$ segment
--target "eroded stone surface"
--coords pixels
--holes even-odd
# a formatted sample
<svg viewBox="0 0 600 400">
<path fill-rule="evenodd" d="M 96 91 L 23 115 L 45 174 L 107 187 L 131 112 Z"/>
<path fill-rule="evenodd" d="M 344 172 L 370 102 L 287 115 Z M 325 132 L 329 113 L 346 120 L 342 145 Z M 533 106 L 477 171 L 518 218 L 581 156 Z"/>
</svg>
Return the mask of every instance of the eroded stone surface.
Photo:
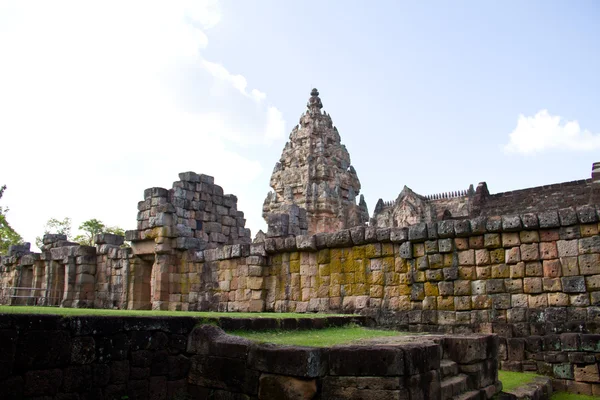
<svg viewBox="0 0 600 400">
<path fill-rule="evenodd" d="M 273 191 L 268 194 L 263 207 L 263 216 L 270 225 L 273 220 L 272 214 L 288 214 L 295 211 L 294 204 L 306 212 L 306 223 L 302 219 L 300 210 L 297 221 L 290 220 L 289 225 L 299 232 L 289 232 L 289 234 L 332 232 L 365 224 L 368 220 L 368 212 L 366 204 L 361 195 L 360 204 L 356 204 L 361 186 L 355 170 L 350 161 L 350 157 L 346 148 L 341 142 L 340 136 L 329 115 L 321 110 L 323 106 L 317 90 L 313 89 L 307 106 L 308 110 L 300 117 L 300 124 L 293 129 L 279 161 L 275 166 L 270 182 Z"/>
</svg>

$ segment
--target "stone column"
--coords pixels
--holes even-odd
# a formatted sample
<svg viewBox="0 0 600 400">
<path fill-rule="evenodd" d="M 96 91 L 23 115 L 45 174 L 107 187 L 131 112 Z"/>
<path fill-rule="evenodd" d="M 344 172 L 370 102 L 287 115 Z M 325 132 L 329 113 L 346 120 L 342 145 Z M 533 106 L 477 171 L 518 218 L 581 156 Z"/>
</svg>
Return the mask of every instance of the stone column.
<svg viewBox="0 0 600 400">
<path fill-rule="evenodd" d="M 75 300 L 76 280 L 76 268 L 75 257 L 71 256 L 66 258 L 64 266 L 65 270 L 65 277 L 63 297 L 61 304 L 61 307 L 72 307 L 73 303 L 73 300 Z"/>
</svg>

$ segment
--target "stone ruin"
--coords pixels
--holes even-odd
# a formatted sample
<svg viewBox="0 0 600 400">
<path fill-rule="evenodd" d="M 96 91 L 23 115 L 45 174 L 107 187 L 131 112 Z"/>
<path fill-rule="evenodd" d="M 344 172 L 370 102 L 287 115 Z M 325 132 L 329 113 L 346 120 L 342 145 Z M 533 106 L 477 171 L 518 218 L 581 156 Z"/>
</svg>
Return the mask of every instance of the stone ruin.
<svg viewBox="0 0 600 400">
<path fill-rule="evenodd" d="M 231 194 L 224 194 L 223 188 L 215 184 L 213 177 L 192 172 L 179 173 L 180 181 L 174 182 L 171 190 L 160 188 L 151 188 L 144 191 L 144 200 L 138 203 L 137 230 L 127 232 L 126 240 L 136 243 L 136 249 L 141 252 L 142 247 L 148 247 L 147 253 L 168 254 L 174 249 L 180 250 L 216 248 L 221 245 L 246 244 L 251 243 L 250 230 L 245 225 L 244 213 L 237 210 L 237 197 Z"/>
<path fill-rule="evenodd" d="M 350 161 L 350 156 L 345 146 L 341 144 L 341 138 L 329 115 L 321 110 L 323 106 L 317 89 L 313 89 L 307 106 L 307 110 L 300 118 L 299 124 L 292 130 L 289 141 L 285 145 L 280 161 L 276 163 L 269 183 L 274 191 L 268 193 L 263 206 L 263 215 L 269 226 L 268 236 L 282 236 L 324 232 L 332 232 L 357 226 L 364 226 L 369 218 L 367 206 L 361 194 L 358 206 L 356 202 L 361 186 L 356 172 Z"/>
<path fill-rule="evenodd" d="M 252 241 L 235 196 L 225 194 L 210 176 L 184 172 L 170 190 L 155 187 L 144 191 L 144 200 L 138 204 L 137 230 L 127 231 L 125 238 L 108 234 L 97 236 L 95 246 L 81 246 L 60 235 L 45 235 L 42 253 L 31 253 L 29 245 L 13 246 L 0 262 L 0 303 L 130 309 L 360 313 L 375 318 L 378 323 L 417 332 L 462 333 L 466 332 L 495 333 L 500 336 L 500 364 L 503 369 L 536 372 L 551 376 L 562 387 L 591 394 L 600 393 L 598 362 L 600 346 L 600 163 L 593 164 L 591 178 L 491 195 L 485 183 L 456 192 L 422 196 L 405 187 L 395 201 L 379 201 L 370 219 L 364 199 L 359 198 L 360 183 L 341 140 L 315 89 L 298 126 L 294 128 L 270 180 L 274 191 L 267 195 L 262 211 L 270 229 Z M 121 247 L 126 239 L 132 247 Z"/>
</svg>

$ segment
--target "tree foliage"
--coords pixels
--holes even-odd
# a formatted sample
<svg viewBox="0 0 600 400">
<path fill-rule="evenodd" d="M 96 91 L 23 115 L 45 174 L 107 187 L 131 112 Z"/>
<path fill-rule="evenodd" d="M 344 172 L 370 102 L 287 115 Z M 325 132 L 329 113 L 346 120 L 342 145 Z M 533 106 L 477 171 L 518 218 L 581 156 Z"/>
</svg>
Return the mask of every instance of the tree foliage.
<svg viewBox="0 0 600 400">
<path fill-rule="evenodd" d="M 91 219 L 83 222 L 79 227 L 79 228 L 83 233 L 75 237 L 74 241 L 79 243 L 83 245 L 89 245 L 91 246 L 95 244 L 95 235 L 102 233 L 109 233 L 116 234 L 124 236 L 124 229 L 117 227 L 108 227 L 101 221 L 97 219 Z"/>
<path fill-rule="evenodd" d="M 0 254 L 6 254 L 10 245 L 21 244 L 23 241 L 22 237 L 11 227 L 6 218 L 6 214 L 9 210 L 8 208 L 0 206 Z M 6 185 L 3 185 L 0 189 L 0 199 L 1 199 L 6 189 Z"/>
<path fill-rule="evenodd" d="M 110 233 L 124 236 L 125 230 L 119 227 L 108 227 L 100 220 L 93 218 L 82 223 L 78 228 L 81 232 L 83 232 L 70 239 L 82 245 L 95 245 L 95 235 L 102 233 Z M 44 228 L 44 234 L 63 234 L 70 238 L 71 236 L 71 219 L 67 217 L 61 220 L 54 218 L 49 219 Z M 36 237 L 36 245 L 41 249 L 43 242 L 41 237 Z"/>
<path fill-rule="evenodd" d="M 67 238 L 71 236 L 71 219 L 66 216 L 63 220 L 59 220 L 55 218 L 52 218 L 47 221 L 44 227 L 44 234 L 62 234 L 67 236 Z M 43 237 L 36 237 L 36 246 L 41 249 L 43 242 Z"/>
</svg>

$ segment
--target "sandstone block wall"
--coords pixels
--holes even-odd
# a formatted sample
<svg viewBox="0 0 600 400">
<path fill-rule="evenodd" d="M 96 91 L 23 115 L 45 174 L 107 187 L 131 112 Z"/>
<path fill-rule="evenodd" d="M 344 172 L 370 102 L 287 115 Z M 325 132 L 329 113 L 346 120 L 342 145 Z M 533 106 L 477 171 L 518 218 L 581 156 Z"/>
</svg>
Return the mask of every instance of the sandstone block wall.
<svg viewBox="0 0 600 400">
<path fill-rule="evenodd" d="M 592 179 L 588 179 L 548 185 L 493 194 L 489 194 L 486 187 L 478 198 L 473 206 L 473 212 L 485 216 L 532 212 L 537 212 L 545 210 L 553 210 L 565 207 L 577 207 L 589 204 L 594 195 L 593 191 L 597 191 L 596 185 L 592 185 Z"/>
<path fill-rule="evenodd" d="M 568 207 L 580 207 L 585 205 L 596 204 L 600 201 L 600 181 L 591 179 L 560 183 L 500 193 L 490 194 L 486 182 L 481 182 L 474 191 L 472 184 L 469 189 L 452 192 L 426 196 L 419 195 L 405 186 L 395 201 L 389 202 L 384 202 L 380 199 L 375 209 L 370 225 L 378 227 L 403 227 L 421 222 L 437 222 L 448 219 L 460 219 L 473 218 L 479 216 L 492 216 L 531 213 Z"/>
<path fill-rule="evenodd" d="M 10 251 L 8 256 L 3 256 L 0 265 L 0 279 L 2 283 L 2 304 L 31 305 L 48 305 L 70 307 L 93 307 L 96 295 L 96 271 L 97 265 L 96 248 L 92 246 L 84 246 L 67 241 L 65 235 L 45 235 L 41 253 L 31 253 L 28 246 L 17 254 L 13 254 L 14 248 Z"/>
<path fill-rule="evenodd" d="M 224 194 L 222 187 L 214 183 L 214 178 L 210 176 L 191 172 L 179 173 L 180 181 L 174 182 L 173 189 L 151 188 L 144 191 L 144 200 L 138 203 L 138 222 L 137 231 L 127 231 L 126 239 L 132 241 L 157 240 L 157 253 L 167 253 L 174 249 L 180 250 L 213 248 L 225 244 L 250 243 L 250 230 L 245 227 L 244 213 L 237 210 L 237 197 L 230 194 Z"/>
<path fill-rule="evenodd" d="M 536 370 L 593 390 L 598 378 L 597 355 L 589 349 L 565 350 L 562 346 L 562 333 L 600 334 L 600 240 L 598 211 L 593 205 L 542 212 L 416 224 L 406 228 L 357 227 L 332 233 L 264 238 L 264 243 L 223 245 L 211 249 L 177 248 L 181 238 L 185 243 L 191 236 L 172 238 L 165 236 L 134 241 L 132 249 L 120 249 L 122 239 L 109 234 L 98 238 L 96 247 L 80 246 L 57 236 L 47 236 L 42 254 L 31 254 L 26 246 L 12 248 L 10 255 L 2 257 L 0 276 L 3 285 L 2 300 L 5 304 L 43 304 L 69 307 L 148 308 L 177 310 L 331 312 L 361 313 L 376 318 L 378 322 L 413 331 L 458 333 L 463 332 L 499 333 L 507 350 L 500 357 L 506 369 Z M 530 338 L 541 338 L 541 351 L 527 351 Z"/>
<path fill-rule="evenodd" d="M 392 229 L 356 228 L 329 234 L 264 239 L 266 243 L 237 248 L 233 246 L 204 251 L 201 267 L 214 272 L 212 307 L 219 310 L 238 311 L 355 312 L 374 316 L 380 324 L 387 324 L 413 331 L 462 332 L 487 332 L 501 335 L 506 351 L 501 353 L 502 365 L 506 369 L 536 371 L 565 379 L 591 391 L 599 378 L 597 354 L 588 347 L 557 355 L 556 341 L 565 333 L 586 334 L 585 341 L 596 340 L 600 330 L 600 241 L 597 209 L 586 206 L 538 213 L 424 224 Z M 526 351 L 529 338 L 536 338 L 549 345 Z M 586 374 L 575 374 L 576 368 L 585 368 Z M 569 370 L 562 375 L 555 373 L 555 364 L 560 364 L 556 371 Z"/>
<path fill-rule="evenodd" d="M 117 400 L 127 399 L 175 399 L 184 398 L 215 399 L 351 399 L 429 399 L 433 400 L 458 398 L 489 399 L 500 390 L 497 374 L 498 340 L 492 335 L 411 338 L 399 343 L 321 348 L 264 345 L 226 334 L 219 328 L 211 325 L 198 325 L 195 318 L 85 317 L 64 318 L 57 316 L 0 315 L 0 350 L 3 355 L 0 365 L 0 388 L 3 399 L 68 399 L 73 398 Z"/>
</svg>

